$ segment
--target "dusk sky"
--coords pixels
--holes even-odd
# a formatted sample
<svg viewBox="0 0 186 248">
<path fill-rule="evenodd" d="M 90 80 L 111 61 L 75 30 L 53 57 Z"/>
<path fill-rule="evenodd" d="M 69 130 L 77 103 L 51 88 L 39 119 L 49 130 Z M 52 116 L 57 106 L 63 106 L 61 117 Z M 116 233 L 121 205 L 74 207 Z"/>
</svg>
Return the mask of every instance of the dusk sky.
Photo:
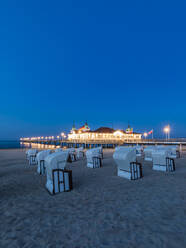
<svg viewBox="0 0 186 248">
<path fill-rule="evenodd" d="M 0 2 L 0 139 L 48 135 L 56 135 L 63 131 L 69 131 L 74 121 L 77 127 L 83 125 L 86 120 L 92 129 L 102 126 L 106 126 L 123 129 L 127 127 L 129 121 L 134 130 L 142 132 L 149 131 L 153 128 L 155 137 L 161 137 L 164 125 L 171 124 L 171 137 L 186 137 L 186 13 L 186 1 L 68 1 L 11 1 L 7 0 Z"/>
</svg>

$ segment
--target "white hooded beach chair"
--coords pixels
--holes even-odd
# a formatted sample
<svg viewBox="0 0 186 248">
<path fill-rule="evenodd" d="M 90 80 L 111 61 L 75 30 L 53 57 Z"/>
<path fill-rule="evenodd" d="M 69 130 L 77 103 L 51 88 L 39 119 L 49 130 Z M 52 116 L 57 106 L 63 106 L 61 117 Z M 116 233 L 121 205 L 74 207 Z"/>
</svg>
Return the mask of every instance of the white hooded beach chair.
<svg viewBox="0 0 186 248">
<path fill-rule="evenodd" d="M 38 169 L 37 167 L 37 172 L 42 175 L 46 174 L 45 173 L 45 158 L 52 153 L 52 150 L 43 150 L 45 151 L 41 151 L 37 154 L 36 158 L 37 162 Z"/>
<path fill-rule="evenodd" d="M 87 165 L 87 167 L 92 168 L 100 168 L 102 165 L 102 156 L 100 152 L 100 148 L 92 148 L 94 149 L 90 149 L 86 151 Z"/>
<path fill-rule="evenodd" d="M 57 194 L 55 193 L 70 191 L 72 188 L 72 171 L 70 170 L 66 170 L 65 168 L 66 166 L 69 153 L 64 151 L 63 152 L 59 152 L 53 153 L 50 155 L 46 157 L 45 162 L 46 172 L 47 178 L 46 187 L 48 191 L 52 194 Z"/>
<path fill-rule="evenodd" d="M 80 147 L 76 149 L 76 158 L 78 159 L 82 159 L 84 156 L 84 148 L 82 147 Z"/>
<path fill-rule="evenodd" d="M 127 179 L 132 180 L 138 179 L 142 177 L 142 166 L 141 164 L 136 162 L 136 150 L 135 148 L 125 147 L 121 147 L 116 149 L 113 155 L 114 160 L 117 165 L 118 169 L 118 176 L 123 177 Z"/>
<path fill-rule="evenodd" d="M 38 150 L 36 149 L 29 149 L 28 151 L 27 149 L 26 156 L 29 162 L 29 165 L 35 165 L 37 163 L 36 158 L 36 157 Z"/>
<path fill-rule="evenodd" d="M 154 146 L 151 146 L 144 148 L 144 160 L 147 161 L 152 161 L 152 152 L 157 148 Z"/>
<path fill-rule="evenodd" d="M 69 149 L 65 149 L 62 151 L 68 152 L 68 160 L 67 158 L 68 162 L 72 162 L 76 161 L 76 152 L 75 148 L 67 148 Z"/>
<path fill-rule="evenodd" d="M 175 164 L 174 159 L 170 157 L 171 154 L 169 149 L 164 149 L 166 148 L 160 149 L 161 148 L 157 149 L 152 152 L 153 166 L 153 170 L 164 171 L 170 172 L 175 171 Z"/>
</svg>

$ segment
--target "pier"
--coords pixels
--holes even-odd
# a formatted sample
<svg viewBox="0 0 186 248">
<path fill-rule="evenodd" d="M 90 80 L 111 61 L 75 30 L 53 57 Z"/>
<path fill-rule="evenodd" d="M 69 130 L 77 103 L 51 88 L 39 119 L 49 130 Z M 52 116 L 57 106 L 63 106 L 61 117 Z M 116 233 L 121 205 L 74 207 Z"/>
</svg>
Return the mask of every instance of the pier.
<svg viewBox="0 0 186 248">
<path fill-rule="evenodd" d="M 35 144 L 52 145 L 57 146 L 70 148 L 71 147 L 77 148 L 81 146 L 82 146 L 86 149 L 102 146 L 104 148 L 114 148 L 119 145 L 133 145 L 131 146 L 138 145 L 146 145 L 144 146 L 153 145 L 178 145 L 182 150 L 182 147 L 186 147 L 186 139 L 169 139 L 171 140 L 155 139 L 151 140 L 143 139 L 137 141 L 133 140 L 123 142 L 122 140 L 85 140 L 70 140 L 66 139 L 62 140 L 58 139 L 38 139 L 34 140 L 22 139 L 21 142 L 26 143 Z"/>
</svg>

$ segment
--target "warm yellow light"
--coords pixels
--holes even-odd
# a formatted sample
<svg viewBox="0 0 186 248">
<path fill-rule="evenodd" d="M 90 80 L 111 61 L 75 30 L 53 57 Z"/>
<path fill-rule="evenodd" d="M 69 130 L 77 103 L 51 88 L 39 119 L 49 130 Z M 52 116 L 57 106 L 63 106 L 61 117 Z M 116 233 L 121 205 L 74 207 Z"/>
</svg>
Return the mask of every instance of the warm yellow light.
<svg viewBox="0 0 186 248">
<path fill-rule="evenodd" d="M 164 129 L 165 134 L 166 133 L 169 133 L 170 131 L 170 127 L 168 126 L 167 125 Z"/>
<path fill-rule="evenodd" d="M 146 132 L 143 134 L 145 138 L 146 137 L 147 137 L 148 134 Z"/>
<path fill-rule="evenodd" d="M 122 132 L 119 130 L 116 131 L 112 134 L 115 136 L 123 136 L 124 135 L 123 132 Z"/>
</svg>

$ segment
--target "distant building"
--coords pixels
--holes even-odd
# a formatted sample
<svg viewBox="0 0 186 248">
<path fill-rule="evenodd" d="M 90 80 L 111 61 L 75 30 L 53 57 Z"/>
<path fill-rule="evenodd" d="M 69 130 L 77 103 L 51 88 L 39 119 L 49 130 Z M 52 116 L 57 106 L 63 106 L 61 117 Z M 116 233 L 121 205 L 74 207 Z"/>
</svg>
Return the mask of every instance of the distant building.
<svg viewBox="0 0 186 248">
<path fill-rule="evenodd" d="M 133 132 L 133 128 L 129 128 L 131 127 L 129 125 L 126 131 L 122 130 L 115 130 L 111 128 L 107 127 L 101 127 L 96 130 L 92 131 L 89 127 L 87 123 L 87 121 L 84 126 L 83 126 L 78 129 L 76 129 L 74 125 L 71 131 L 68 135 L 68 140 L 75 141 L 105 141 L 109 140 L 125 142 L 130 141 L 136 141 L 141 140 L 142 134 Z"/>
</svg>

